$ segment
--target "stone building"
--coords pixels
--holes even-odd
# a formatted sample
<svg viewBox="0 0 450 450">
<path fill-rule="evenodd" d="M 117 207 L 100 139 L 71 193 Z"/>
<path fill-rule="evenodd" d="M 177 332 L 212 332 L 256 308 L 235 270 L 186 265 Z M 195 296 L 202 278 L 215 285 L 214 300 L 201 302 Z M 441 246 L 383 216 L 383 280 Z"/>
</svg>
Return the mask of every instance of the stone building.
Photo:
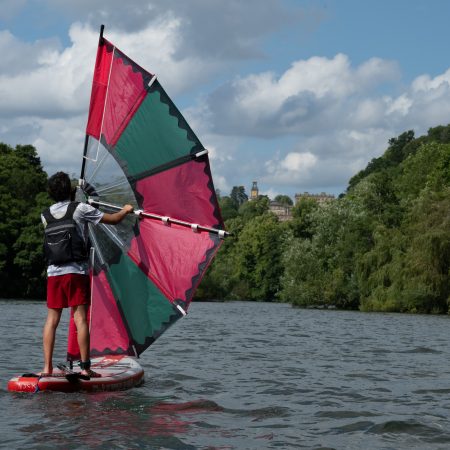
<svg viewBox="0 0 450 450">
<path fill-rule="evenodd" d="M 288 221 L 292 219 L 292 206 L 286 205 L 283 204 L 275 201 L 270 201 L 269 207 L 269 211 L 273 213 L 277 216 L 279 221 Z"/>
<path fill-rule="evenodd" d="M 325 192 L 321 192 L 320 194 L 308 193 L 310 192 L 305 192 L 301 194 L 295 194 L 295 204 L 297 204 L 300 200 L 305 199 L 310 199 L 315 201 L 321 204 L 331 201 L 335 199 L 335 196 L 330 194 L 326 194 Z"/>
</svg>

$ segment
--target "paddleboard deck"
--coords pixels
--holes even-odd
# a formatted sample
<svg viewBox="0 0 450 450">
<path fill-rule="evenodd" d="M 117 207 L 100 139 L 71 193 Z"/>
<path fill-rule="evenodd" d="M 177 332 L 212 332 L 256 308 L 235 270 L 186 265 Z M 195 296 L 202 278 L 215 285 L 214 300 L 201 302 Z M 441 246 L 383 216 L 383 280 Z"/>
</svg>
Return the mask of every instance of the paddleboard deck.
<svg viewBox="0 0 450 450">
<path fill-rule="evenodd" d="M 92 359 L 92 364 L 91 369 L 102 376 L 85 380 L 76 377 L 78 372 L 74 369 L 74 374 L 70 375 L 66 378 L 68 371 L 59 369 L 55 369 L 52 375 L 43 377 L 38 375 L 28 374 L 12 378 L 8 383 L 8 390 L 14 392 L 26 392 L 51 391 L 71 392 L 82 391 L 111 391 L 127 389 L 141 384 L 144 380 L 144 371 L 138 362 L 132 357 L 120 355 L 110 355 Z"/>
</svg>

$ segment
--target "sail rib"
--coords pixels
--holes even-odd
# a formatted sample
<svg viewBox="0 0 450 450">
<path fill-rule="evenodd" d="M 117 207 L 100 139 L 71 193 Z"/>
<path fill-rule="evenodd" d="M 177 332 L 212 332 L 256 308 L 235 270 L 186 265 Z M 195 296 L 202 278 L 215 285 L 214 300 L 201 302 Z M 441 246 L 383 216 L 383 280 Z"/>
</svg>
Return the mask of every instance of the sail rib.
<svg viewBox="0 0 450 450">
<path fill-rule="evenodd" d="M 117 245 L 123 249 L 127 248 L 125 243 L 119 236 L 115 230 L 112 225 L 100 224 L 101 228 L 107 233 L 116 244 Z"/>
<path fill-rule="evenodd" d="M 94 227 L 90 222 L 88 225 L 89 235 L 89 237 L 93 245 L 101 266 L 104 266 L 105 262 L 105 260 L 102 254 L 102 252 L 93 228 Z"/>
<path fill-rule="evenodd" d="M 101 195 L 107 193 L 111 194 L 112 193 L 116 191 L 116 189 L 122 186 L 128 186 L 129 184 L 128 180 L 127 179 L 123 179 L 114 183 L 108 184 L 106 184 L 96 189 L 96 194 Z"/>
<path fill-rule="evenodd" d="M 169 162 L 153 168 L 127 177 L 131 182 L 136 182 L 140 180 L 165 171 L 174 168 L 199 157 L 198 153 L 194 154 L 190 154 L 186 155 Z"/>
<path fill-rule="evenodd" d="M 99 162 L 97 163 L 95 168 L 92 173 L 86 181 L 89 183 L 95 176 L 103 165 L 109 154 L 110 153 L 106 152 L 105 153 Z M 95 160 L 91 160 L 94 162 L 97 162 L 99 149 L 100 142 L 98 142 L 97 149 L 97 155 Z"/>
</svg>

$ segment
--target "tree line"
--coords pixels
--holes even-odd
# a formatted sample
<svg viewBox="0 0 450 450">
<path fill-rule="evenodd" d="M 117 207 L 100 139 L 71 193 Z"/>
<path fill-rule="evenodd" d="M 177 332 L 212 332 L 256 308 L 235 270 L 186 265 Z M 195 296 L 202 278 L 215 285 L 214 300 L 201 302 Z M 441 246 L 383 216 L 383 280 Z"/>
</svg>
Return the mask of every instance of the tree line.
<svg viewBox="0 0 450 450">
<path fill-rule="evenodd" d="M 370 311 L 384 311 L 448 313 L 450 297 L 450 125 L 431 128 L 426 135 L 416 138 L 411 130 L 389 140 L 388 147 L 382 156 L 372 159 L 366 167 L 350 179 L 346 192 L 337 199 L 320 205 L 313 200 L 303 199 L 292 207 L 293 219 L 282 223 L 269 210 L 270 199 L 264 195 L 250 202 L 243 186 L 235 186 L 228 196 L 218 196 L 227 230 L 234 235 L 225 240 L 197 292 L 196 299 L 275 301 L 287 302 L 304 307 L 332 307 Z M 0 258 L 2 298 L 45 298 L 45 265 L 42 254 L 42 228 L 40 224 L 40 212 L 51 203 L 46 193 L 47 176 L 34 147 L 0 145 Z M 288 196 L 280 195 L 274 199 L 289 206 L 293 202 Z"/>
<path fill-rule="evenodd" d="M 46 192 L 47 175 L 42 166 L 36 150 L 32 145 L 18 145 L 14 148 L 4 143 L 0 143 L 0 275 L 1 297 L 8 298 L 45 298 L 45 263 L 42 250 L 43 232 L 40 217 L 41 211 L 52 203 Z"/>
<path fill-rule="evenodd" d="M 433 313 L 448 313 L 450 298 L 450 125 L 431 128 L 426 135 L 416 138 L 411 130 L 389 140 L 387 149 L 381 157 L 372 159 L 366 168 L 350 179 L 346 192 L 337 199 L 320 205 L 313 200 L 303 199 L 294 206 L 292 222 L 279 222 L 268 210 L 269 200 L 262 196 L 256 201 L 247 201 L 243 187 L 234 187 L 229 196 L 221 197 L 220 201 L 227 228 L 235 237 L 225 241 L 200 287 L 198 296 L 204 298 L 262 300 L 281 301 L 304 307 L 332 307 L 370 311 L 387 311 Z"/>
</svg>

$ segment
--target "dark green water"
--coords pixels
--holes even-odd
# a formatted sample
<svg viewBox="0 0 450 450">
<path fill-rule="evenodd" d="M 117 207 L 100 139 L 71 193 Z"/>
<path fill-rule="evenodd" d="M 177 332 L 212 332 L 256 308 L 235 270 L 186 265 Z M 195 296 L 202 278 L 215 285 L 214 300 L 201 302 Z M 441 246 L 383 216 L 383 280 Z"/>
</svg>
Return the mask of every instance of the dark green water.
<svg viewBox="0 0 450 450">
<path fill-rule="evenodd" d="M 41 369 L 41 330 L 46 312 L 45 303 L 9 301 L 0 301 L 2 311 L 0 357 L 1 390 L 0 447 L 15 449 L 139 449 L 279 449 L 302 448 L 371 449 L 450 449 L 450 378 L 449 317 L 421 316 L 293 309 L 287 305 L 260 303 L 200 303 L 192 305 L 188 316 L 176 324 L 142 355 L 141 363 L 146 373 L 146 382 L 142 387 L 122 392 L 87 394 L 40 393 L 36 394 L 13 394 L 6 391 L 7 380 L 15 374 Z M 58 336 L 55 361 L 64 361 L 67 314 Z"/>
</svg>

